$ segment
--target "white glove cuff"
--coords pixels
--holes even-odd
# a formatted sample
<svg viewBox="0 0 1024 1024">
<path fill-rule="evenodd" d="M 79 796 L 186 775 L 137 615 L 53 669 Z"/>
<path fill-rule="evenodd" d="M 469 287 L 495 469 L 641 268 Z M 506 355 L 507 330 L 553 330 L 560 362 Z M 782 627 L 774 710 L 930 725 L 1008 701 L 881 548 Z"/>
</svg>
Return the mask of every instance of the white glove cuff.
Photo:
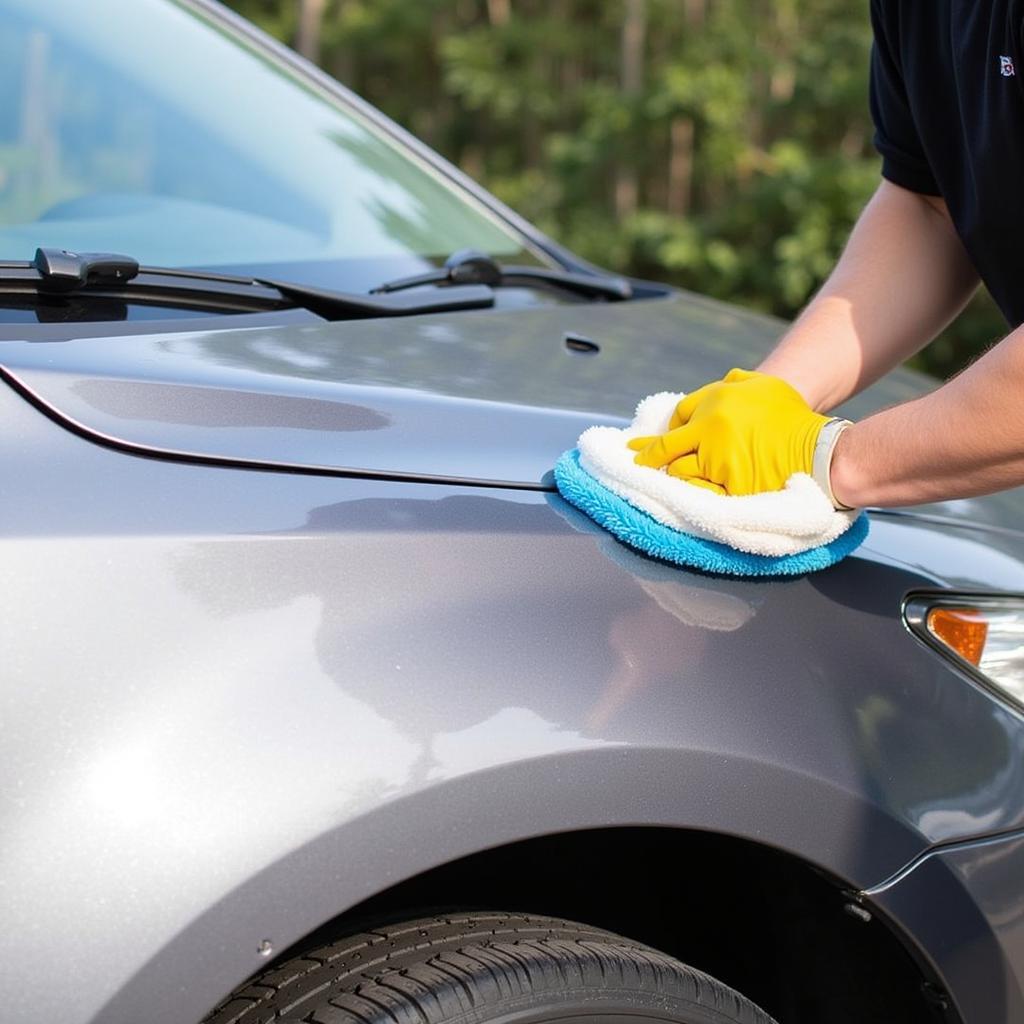
<svg viewBox="0 0 1024 1024">
<path fill-rule="evenodd" d="M 837 510 L 850 510 L 851 506 L 841 503 L 835 496 L 832 490 L 830 476 L 832 458 L 839 438 L 846 429 L 852 425 L 851 421 L 839 418 L 833 418 L 821 428 L 815 446 L 812 463 L 812 478 L 824 492 Z"/>
</svg>

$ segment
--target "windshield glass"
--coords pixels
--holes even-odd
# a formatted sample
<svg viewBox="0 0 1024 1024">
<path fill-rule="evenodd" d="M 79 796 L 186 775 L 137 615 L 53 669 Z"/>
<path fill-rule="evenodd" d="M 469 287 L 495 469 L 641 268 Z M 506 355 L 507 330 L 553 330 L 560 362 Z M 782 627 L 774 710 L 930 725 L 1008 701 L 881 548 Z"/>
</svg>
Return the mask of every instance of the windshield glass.
<svg viewBox="0 0 1024 1024">
<path fill-rule="evenodd" d="M 0 239 L 0 259 L 30 259 L 37 246 L 126 253 L 146 264 L 197 267 L 274 268 L 280 277 L 366 288 L 388 277 L 420 270 L 460 248 L 476 248 L 504 260 L 536 262 L 513 230 L 341 104 L 323 96 L 268 57 L 248 48 L 184 3 L 173 0 L 0 0 Z"/>
</svg>

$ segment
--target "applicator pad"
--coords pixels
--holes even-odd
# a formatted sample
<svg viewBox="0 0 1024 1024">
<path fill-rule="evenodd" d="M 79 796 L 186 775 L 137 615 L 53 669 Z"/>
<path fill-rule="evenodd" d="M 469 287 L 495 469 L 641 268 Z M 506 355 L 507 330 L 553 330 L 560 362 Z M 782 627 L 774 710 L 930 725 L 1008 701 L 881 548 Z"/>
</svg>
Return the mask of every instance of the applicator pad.
<svg viewBox="0 0 1024 1024">
<path fill-rule="evenodd" d="M 782 490 L 742 496 L 721 495 L 650 468 L 636 465 L 626 442 L 635 437 L 664 433 L 681 394 L 663 392 L 643 399 L 629 428 L 591 427 L 580 436 L 577 448 L 561 455 L 553 472 L 561 495 L 626 544 L 653 557 L 711 572 L 742 576 L 771 576 L 803 574 L 830 566 L 854 550 L 868 534 L 868 518 L 860 511 L 837 511 L 812 478 L 802 473 L 792 475 Z"/>
</svg>

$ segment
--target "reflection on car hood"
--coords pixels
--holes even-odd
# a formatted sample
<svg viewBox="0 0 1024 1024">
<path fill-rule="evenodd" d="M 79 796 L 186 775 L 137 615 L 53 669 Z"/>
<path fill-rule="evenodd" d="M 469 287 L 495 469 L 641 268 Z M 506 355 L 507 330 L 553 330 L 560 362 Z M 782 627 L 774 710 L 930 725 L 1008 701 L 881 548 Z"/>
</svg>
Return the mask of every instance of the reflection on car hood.
<svg viewBox="0 0 1024 1024">
<path fill-rule="evenodd" d="M 783 323 L 678 292 L 669 298 L 613 304 L 577 304 L 387 320 L 41 341 L 0 342 L 0 365 L 11 380 L 81 432 L 128 447 L 205 459 L 412 478 L 444 478 L 512 486 L 549 487 L 552 463 L 592 422 L 622 424 L 643 396 L 661 390 L 688 390 L 737 366 L 754 366 L 780 333 Z M 1022 506 L 1020 491 L 1003 495 L 914 510 L 946 520 L 1018 528 Z M 921 375 L 899 370 L 842 409 L 851 418 L 925 392 L 933 383 Z M 566 346 L 566 333 L 590 339 L 600 350 L 586 353 Z"/>
</svg>

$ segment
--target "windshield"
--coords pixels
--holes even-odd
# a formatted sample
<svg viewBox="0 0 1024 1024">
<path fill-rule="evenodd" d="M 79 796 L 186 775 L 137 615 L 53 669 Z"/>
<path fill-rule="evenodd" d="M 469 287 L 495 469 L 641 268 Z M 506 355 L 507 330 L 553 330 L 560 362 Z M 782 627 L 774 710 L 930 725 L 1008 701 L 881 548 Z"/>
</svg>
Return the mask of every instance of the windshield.
<svg viewBox="0 0 1024 1024">
<path fill-rule="evenodd" d="M 365 289 L 385 278 L 422 269 L 460 248 L 476 248 L 504 260 L 538 262 L 513 230 L 341 104 L 326 98 L 263 54 L 251 50 L 185 4 L 170 0 L 0 0 L 0 259 L 29 259 L 37 246 L 125 253 L 152 265 L 249 269 L 272 266 L 280 277 Z"/>
</svg>

